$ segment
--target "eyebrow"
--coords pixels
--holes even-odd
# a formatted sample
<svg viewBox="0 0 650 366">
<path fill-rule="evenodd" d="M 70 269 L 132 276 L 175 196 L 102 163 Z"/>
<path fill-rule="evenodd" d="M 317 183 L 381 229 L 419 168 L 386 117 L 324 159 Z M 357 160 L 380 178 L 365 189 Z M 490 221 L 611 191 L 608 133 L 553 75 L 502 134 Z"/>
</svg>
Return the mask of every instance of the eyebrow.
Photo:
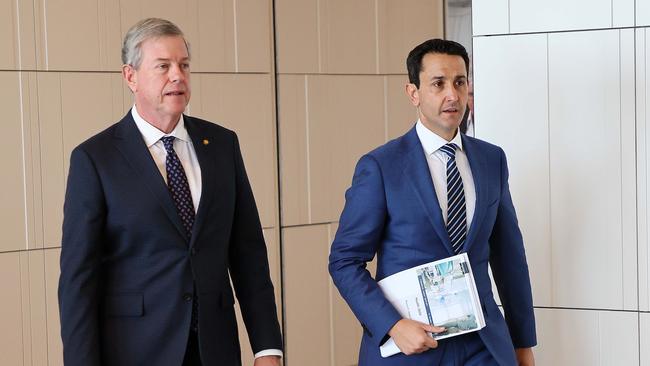
<svg viewBox="0 0 650 366">
<path fill-rule="evenodd" d="M 447 78 L 444 76 L 433 76 L 431 79 L 432 81 L 437 80 L 444 80 Z M 465 79 L 466 81 L 467 77 L 468 76 L 463 75 L 458 75 L 454 77 L 454 80 Z"/>
<path fill-rule="evenodd" d="M 166 61 L 168 62 L 172 60 L 169 58 L 157 58 L 153 60 L 157 62 Z M 190 57 L 185 57 L 180 60 L 182 61 L 190 61 Z"/>
</svg>

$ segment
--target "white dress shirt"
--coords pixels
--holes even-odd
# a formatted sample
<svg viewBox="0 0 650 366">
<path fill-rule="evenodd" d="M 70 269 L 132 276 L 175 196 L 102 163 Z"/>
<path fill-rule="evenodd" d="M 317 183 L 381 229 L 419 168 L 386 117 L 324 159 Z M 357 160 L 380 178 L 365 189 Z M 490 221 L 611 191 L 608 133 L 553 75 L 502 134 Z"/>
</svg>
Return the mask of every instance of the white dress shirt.
<svg viewBox="0 0 650 366">
<path fill-rule="evenodd" d="M 144 141 L 150 152 L 164 180 L 167 182 L 166 163 L 167 152 L 161 139 L 163 136 L 174 136 L 175 138 L 173 146 L 186 174 L 191 194 L 195 212 L 196 213 L 199 205 L 202 189 L 201 171 L 193 144 L 184 125 L 183 115 L 182 114 L 175 128 L 168 134 L 166 134 L 146 121 L 138 114 L 135 104 L 131 109 L 132 116 L 142 136 Z M 278 356 L 282 357 L 282 351 L 277 349 L 267 349 L 259 352 L 254 355 L 255 358 L 266 356 Z"/>
<path fill-rule="evenodd" d="M 467 227 L 469 231 L 471 225 L 475 208 L 476 194 L 474 182 L 471 170 L 467 156 L 463 148 L 460 131 L 458 131 L 452 140 L 448 141 L 433 132 L 424 126 L 419 119 L 416 124 L 416 131 L 426 156 L 429 169 L 434 185 L 444 222 L 447 223 L 447 184 L 446 165 L 449 158 L 446 154 L 439 150 L 443 146 L 448 143 L 454 143 L 460 148 L 456 150 L 456 164 L 463 182 L 466 206 Z"/>
<path fill-rule="evenodd" d="M 131 111 L 133 119 L 142 136 L 144 141 L 150 152 L 165 182 L 167 182 L 166 163 L 167 153 L 161 138 L 167 136 L 174 136 L 175 138 L 173 145 L 174 149 L 182 165 L 186 175 L 192 197 L 195 213 L 197 212 L 202 190 L 201 171 L 195 151 L 191 140 L 184 125 L 184 120 L 182 115 L 173 131 L 168 134 L 166 134 L 143 119 L 138 113 L 135 104 Z"/>
</svg>

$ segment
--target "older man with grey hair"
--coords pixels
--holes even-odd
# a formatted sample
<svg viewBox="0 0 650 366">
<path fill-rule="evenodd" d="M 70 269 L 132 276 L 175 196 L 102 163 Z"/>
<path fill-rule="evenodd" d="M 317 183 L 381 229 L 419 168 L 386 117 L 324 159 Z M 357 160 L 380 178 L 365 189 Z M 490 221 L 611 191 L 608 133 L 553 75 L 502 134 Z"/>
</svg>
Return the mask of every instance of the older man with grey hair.
<svg viewBox="0 0 650 366">
<path fill-rule="evenodd" d="M 134 96 L 134 105 L 122 120 L 79 145 L 72 153 L 65 199 L 59 299 L 65 365 L 73 366 L 114 365 L 194 366 L 203 365 L 238 366 L 241 360 L 234 306 L 233 286 L 239 301 L 257 366 L 280 364 L 282 343 L 265 245 L 257 210 L 244 166 L 236 133 L 215 124 L 183 114 L 191 95 L 189 46 L 181 30 L 168 20 L 150 18 L 138 22 L 126 33 L 122 51 L 123 77 Z"/>
</svg>

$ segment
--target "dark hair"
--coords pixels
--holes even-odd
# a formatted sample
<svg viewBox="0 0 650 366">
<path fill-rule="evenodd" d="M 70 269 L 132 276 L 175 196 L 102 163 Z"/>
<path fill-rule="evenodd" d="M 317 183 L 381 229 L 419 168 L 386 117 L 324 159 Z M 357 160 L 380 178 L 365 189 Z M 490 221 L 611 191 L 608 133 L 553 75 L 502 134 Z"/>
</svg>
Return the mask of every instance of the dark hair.
<svg viewBox="0 0 650 366">
<path fill-rule="evenodd" d="M 414 84 L 418 89 L 420 85 L 419 74 L 422 67 L 422 59 L 426 54 L 431 53 L 453 55 L 462 57 L 465 63 L 466 70 L 469 74 L 469 57 L 465 48 L 460 44 L 451 40 L 435 39 L 430 39 L 415 47 L 409 54 L 406 60 L 406 64 L 410 83 Z"/>
</svg>

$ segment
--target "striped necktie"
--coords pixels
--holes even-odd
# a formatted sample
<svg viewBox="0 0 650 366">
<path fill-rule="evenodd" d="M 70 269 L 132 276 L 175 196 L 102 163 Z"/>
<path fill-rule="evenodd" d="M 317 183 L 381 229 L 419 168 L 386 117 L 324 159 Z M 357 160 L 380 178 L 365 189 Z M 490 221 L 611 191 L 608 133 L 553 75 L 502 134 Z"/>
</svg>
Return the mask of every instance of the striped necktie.
<svg viewBox="0 0 650 366">
<path fill-rule="evenodd" d="M 462 180 L 456 164 L 456 159 L 455 154 L 458 146 L 452 142 L 441 147 L 440 150 L 448 156 L 446 171 L 447 177 L 447 223 L 446 227 L 452 246 L 454 253 L 459 254 L 463 248 L 467 233 L 466 211 L 464 190 Z"/>
</svg>

